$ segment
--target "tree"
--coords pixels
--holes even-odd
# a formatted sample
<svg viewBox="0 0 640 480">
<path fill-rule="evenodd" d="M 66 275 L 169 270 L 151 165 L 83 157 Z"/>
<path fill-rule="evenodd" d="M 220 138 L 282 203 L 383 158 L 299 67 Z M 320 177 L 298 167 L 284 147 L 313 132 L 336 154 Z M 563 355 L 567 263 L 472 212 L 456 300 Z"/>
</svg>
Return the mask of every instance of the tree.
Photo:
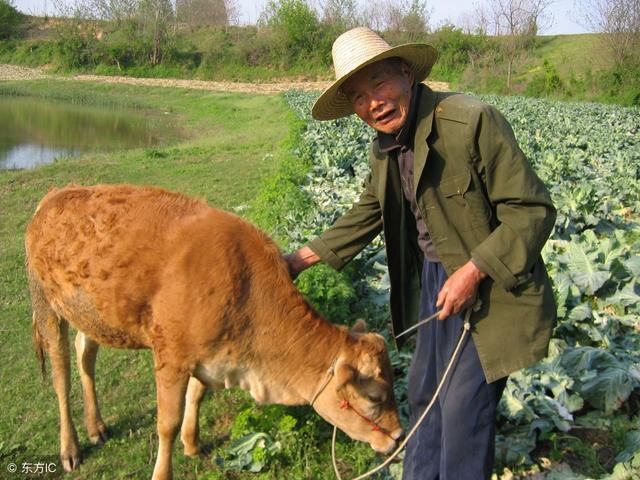
<svg viewBox="0 0 640 480">
<path fill-rule="evenodd" d="M 87 0 L 83 2 L 85 6 L 84 10 L 93 18 L 104 20 L 114 20 L 119 27 L 124 20 L 129 20 L 135 17 L 138 9 L 138 0 Z"/>
<path fill-rule="evenodd" d="M 357 17 L 356 0 L 326 0 L 322 9 L 322 16 L 323 22 L 332 27 L 336 31 L 342 32 L 347 30 L 356 26 L 358 22 Z"/>
<path fill-rule="evenodd" d="M 229 23 L 229 13 L 226 0 L 176 0 L 176 15 L 179 22 L 184 23 L 192 27 L 206 25 L 211 26 L 226 27 Z"/>
<path fill-rule="evenodd" d="M 306 0 L 270 0 L 267 4 L 258 23 L 268 26 L 274 37 L 275 48 L 281 61 L 295 61 L 299 56 L 310 55 L 314 54 L 317 47 L 320 23 L 315 11 L 310 7 Z"/>
<path fill-rule="evenodd" d="M 382 17 L 384 21 L 385 30 L 396 33 L 407 33 L 409 37 L 409 41 L 415 41 L 418 36 L 427 32 L 429 20 L 429 12 L 427 8 L 427 2 L 424 0 L 404 0 L 400 2 L 388 0 L 382 10 Z"/>
<path fill-rule="evenodd" d="M 169 0 L 141 0 L 139 7 L 140 20 L 144 36 L 150 40 L 151 46 L 151 50 L 149 60 L 152 65 L 158 65 L 161 61 L 166 49 L 170 34 L 169 26 L 174 17 L 173 8 Z"/>
<path fill-rule="evenodd" d="M 381 13 L 387 9 L 389 4 L 388 0 L 370 0 L 365 8 L 358 14 L 359 23 L 364 26 L 376 31 L 381 31 L 387 29 L 386 21 Z"/>
<path fill-rule="evenodd" d="M 623 66 L 626 61 L 631 60 L 636 62 L 640 61 L 640 0 L 580 0 L 580 9 L 583 13 L 585 25 L 591 31 L 602 34 L 600 38 L 605 49 L 616 66 Z"/>
<path fill-rule="evenodd" d="M 412 0 L 407 11 L 402 20 L 403 28 L 405 32 L 409 33 L 410 41 L 415 41 L 419 35 L 427 32 L 428 28 L 429 13 L 427 7 L 427 2 L 424 0 Z"/>
<path fill-rule="evenodd" d="M 551 17 L 547 11 L 554 0 L 488 0 L 486 4 L 475 6 L 476 17 L 486 23 L 477 28 L 486 29 L 487 33 L 501 37 L 501 49 L 507 64 L 507 90 L 511 91 L 512 76 L 515 62 L 532 43 L 537 34 L 547 28 L 551 22 Z"/>
<path fill-rule="evenodd" d="M 18 27 L 23 21 L 23 15 L 15 8 L 10 0 L 0 0 L 0 40 L 12 37 L 15 33 Z"/>
</svg>

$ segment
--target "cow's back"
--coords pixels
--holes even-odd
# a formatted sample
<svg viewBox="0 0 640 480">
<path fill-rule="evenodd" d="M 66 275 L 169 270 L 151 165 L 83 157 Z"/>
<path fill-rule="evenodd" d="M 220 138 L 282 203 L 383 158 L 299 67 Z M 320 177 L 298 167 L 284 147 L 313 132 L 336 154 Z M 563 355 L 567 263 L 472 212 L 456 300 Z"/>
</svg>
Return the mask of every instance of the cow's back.
<svg viewBox="0 0 640 480">
<path fill-rule="evenodd" d="M 203 220 L 218 217 L 221 225 L 236 221 L 235 216 L 210 208 L 203 202 L 156 188 L 100 185 L 89 187 L 72 186 L 50 192 L 41 202 L 27 230 L 26 245 L 30 281 L 40 287 L 55 312 L 100 343 L 117 347 L 149 347 L 152 343 L 151 332 L 154 306 L 158 303 L 157 294 L 172 281 L 184 287 L 191 279 L 174 277 L 184 274 L 184 262 L 197 262 L 197 245 L 207 238 L 196 238 Z"/>
</svg>

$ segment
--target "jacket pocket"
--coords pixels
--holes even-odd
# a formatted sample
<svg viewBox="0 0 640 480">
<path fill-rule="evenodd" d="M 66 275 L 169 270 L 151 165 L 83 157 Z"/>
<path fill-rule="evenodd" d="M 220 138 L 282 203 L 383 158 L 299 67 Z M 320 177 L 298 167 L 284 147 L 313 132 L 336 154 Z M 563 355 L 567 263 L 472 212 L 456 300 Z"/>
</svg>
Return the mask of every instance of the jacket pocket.
<svg viewBox="0 0 640 480">
<path fill-rule="evenodd" d="M 442 180 L 439 185 L 439 189 L 443 197 L 443 204 L 447 211 L 447 215 L 452 223 L 456 225 L 460 230 L 467 230 L 479 228 L 489 228 L 491 213 L 488 203 L 481 190 L 474 185 L 470 171 L 467 170 L 463 173 L 454 175 Z"/>
<path fill-rule="evenodd" d="M 471 173 L 467 170 L 465 173 L 452 176 L 440 182 L 440 190 L 445 198 L 451 198 L 455 199 L 458 195 L 462 199 L 464 195 L 469 189 L 471 182 Z"/>
</svg>

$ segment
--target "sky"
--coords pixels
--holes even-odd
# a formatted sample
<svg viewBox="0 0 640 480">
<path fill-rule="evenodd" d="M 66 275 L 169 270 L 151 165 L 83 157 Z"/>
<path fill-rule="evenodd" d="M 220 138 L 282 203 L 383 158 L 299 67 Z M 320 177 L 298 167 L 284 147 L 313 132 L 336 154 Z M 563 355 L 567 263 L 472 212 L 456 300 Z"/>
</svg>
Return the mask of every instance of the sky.
<svg viewBox="0 0 640 480">
<path fill-rule="evenodd" d="M 428 7 L 432 13 L 431 20 L 431 26 L 437 26 L 447 22 L 460 25 L 460 19 L 463 14 L 472 12 L 474 3 L 482 3 L 482 0 L 427 0 Z M 585 29 L 579 25 L 575 13 L 574 0 L 555 0 L 550 7 L 549 11 L 553 18 L 553 22 L 550 28 L 540 33 L 547 34 L 563 34 L 584 33 Z M 240 9 L 240 22 L 244 24 L 254 24 L 268 0 L 251 1 L 247 0 L 235 0 Z M 22 12 L 30 14 L 42 15 L 45 11 L 51 15 L 54 14 L 53 6 L 54 0 L 13 0 L 13 4 Z"/>
</svg>

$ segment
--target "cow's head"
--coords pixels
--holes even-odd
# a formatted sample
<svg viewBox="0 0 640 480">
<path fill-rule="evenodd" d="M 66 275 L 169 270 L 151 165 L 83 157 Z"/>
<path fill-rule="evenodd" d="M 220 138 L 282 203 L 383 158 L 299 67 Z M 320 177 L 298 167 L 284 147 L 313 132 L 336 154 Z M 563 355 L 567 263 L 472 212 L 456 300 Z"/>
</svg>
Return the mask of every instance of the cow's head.
<svg viewBox="0 0 640 480">
<path fill-rule="evenodd" d="M 313 405 L 317 412 L 328 421 L 342 430 L 353 439 L 368 442 L 375 451 L 382 453 L 391 452 L 402 435 L 402 431 L 393 392 L 393 381 L 391 365 L 383 336 L 373 333 L 366 333 L 364 322 L 358 321 L 348 334 L 346 342 L 339 352 L 335 362 L 333 375 L 327 384 L 319 386 L 322 390 Z"/>
</svg>

